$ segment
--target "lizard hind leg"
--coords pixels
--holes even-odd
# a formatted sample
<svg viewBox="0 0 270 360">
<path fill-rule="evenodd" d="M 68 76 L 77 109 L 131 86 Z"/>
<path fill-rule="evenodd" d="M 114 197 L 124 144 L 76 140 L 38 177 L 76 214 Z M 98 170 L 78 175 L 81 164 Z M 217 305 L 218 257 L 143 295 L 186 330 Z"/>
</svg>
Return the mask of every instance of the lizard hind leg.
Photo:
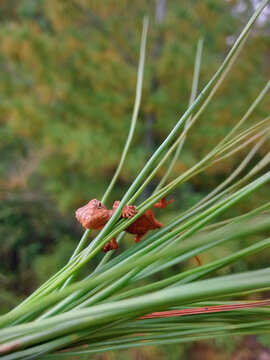
<svg viewBox="0 0 270 360">
<path fill-rule="evenodd" d="M 155 225 L 154 229 L 158 229 L 163 227 L 164 225 L 164 224 L 155 219 Z"/>
<path fill-rule="evenodd" d="M 115 238 L 114 238 L 110 240 L 102 249 L 103 252 L 107 252 L 111 250 L 114 250 L 118 248 L 118 245 Z"/>
<path fill-rule="evenodd" d="M 172 199 L 168 201 L 166 201 L 166 197 L 163 197 L 163 198 L 159 200 L 160 201 L 156 203 L 152 206 L 155 208 L 157 208 L 161 209 L 165 208 L 171 203 L 175 200 L 173 199 Z"/>
</svg>

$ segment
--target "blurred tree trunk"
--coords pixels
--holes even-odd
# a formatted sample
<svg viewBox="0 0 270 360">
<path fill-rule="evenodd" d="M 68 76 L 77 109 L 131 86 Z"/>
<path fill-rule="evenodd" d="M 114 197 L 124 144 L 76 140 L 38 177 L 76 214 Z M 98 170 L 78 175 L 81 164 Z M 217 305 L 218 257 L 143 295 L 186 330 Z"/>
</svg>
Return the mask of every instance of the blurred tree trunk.
<svg viewBox="0 0 270 360">
<path fill-rule="evenodd" d="M 161 30 L 159 26 L 163 23 L 165 15 L 166 7 L 166 0 L 156 0 L 155 15 L 155 22 L 157 30 L 157 34 L 152 55 L 153 72 L 151 80 L 151 95 L 156 92 L 159 86 L 156 69 L 157 64 L 161 54 L 163 43 L 163 39 Z M 153 129 L 156 118 L 155 112 L 151 111 L 146 114 L 145 119 L 144 137 L 145 151 L 146 157 L 149 158 L 153 152 L 154 148 L 154 133 Z M 145 189 L 143 195 L 145 198 L 149 197 L 152 192 L 152 186 L 150 183 Z"/>
</svg>

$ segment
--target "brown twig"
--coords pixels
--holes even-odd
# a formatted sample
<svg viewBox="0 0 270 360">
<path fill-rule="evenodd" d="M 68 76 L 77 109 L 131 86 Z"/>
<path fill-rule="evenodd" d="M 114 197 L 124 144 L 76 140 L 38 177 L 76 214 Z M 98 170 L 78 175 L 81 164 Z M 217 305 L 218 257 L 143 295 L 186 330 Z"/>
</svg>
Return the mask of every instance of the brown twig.
<svg viewBox="0 0 270 360">
<path fill-rule="evenodd" d="M 266 299 L 268 300 L 265 300 L 254 302 L 239 303 L 235 304 L 224 305 L 204 307 L 189 308 L 187 309 L 176 310 L 157 312 L 145 315 L 139 318 L 140 319 L 145 319 L 158 318 L 178 316 L 192 315 L 196 314 L 211 313 L 219 312 L 232 311 L 240 309 L 254 308 L 264 306 L 270 305 L 270 299 Z"/>
</svg>

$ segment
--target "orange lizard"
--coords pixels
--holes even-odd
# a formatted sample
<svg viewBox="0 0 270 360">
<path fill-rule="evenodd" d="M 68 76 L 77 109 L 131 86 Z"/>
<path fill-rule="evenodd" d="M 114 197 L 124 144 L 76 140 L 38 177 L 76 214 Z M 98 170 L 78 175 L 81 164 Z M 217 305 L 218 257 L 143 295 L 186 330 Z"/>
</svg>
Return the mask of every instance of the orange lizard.
<svg viewBox="0 0 270 360">
<path fill-rule="evenodd" d="M 80 208 L 76 212 L 76 217 L 83 226 L 88 229 L 94 229 L 101 230 L 105 226 L 108 221 L 113 215 L 120 203 L 120 201 L 115 201 L 112 210 L 107 209 L 106 206 L 96 199 L 92 199 L 88 204 Z M 155 219 L 154 214 L 151 208 L 141 215 L 141 216 L 125 229 L 125 231 L 131 234 L 135 234 L 134 240 L 137 244 L 146 233 L 150 230 L 161 228 L 163 225 L 162 223 Z M 122 211 L 122 218 L 132 218 L 137 212 L 135 206 L 126 205 Z M 102 251 L 105 252 L 116 249 L 118 245 L 115 238 L 113 238 L 103 247 Z M 162 209 L 168 207 L 166 206 L 175 200 L 172 199 L 166 202 L 166 198 L 164 197 L 158 202 L 153 205 L 153 207 Z"/>
</svg>

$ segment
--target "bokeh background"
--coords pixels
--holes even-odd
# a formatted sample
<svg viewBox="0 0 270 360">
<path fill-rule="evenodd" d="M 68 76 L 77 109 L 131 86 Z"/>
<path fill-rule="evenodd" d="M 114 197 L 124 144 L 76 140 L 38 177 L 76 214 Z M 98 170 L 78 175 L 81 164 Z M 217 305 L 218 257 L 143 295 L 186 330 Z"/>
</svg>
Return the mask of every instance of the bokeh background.
<svg viewBox="0 0 270 360">
<path fill-rule="evenodd" d="M 126 163 L 108 203 L 121 198 L 136 174 L 186 109 L 189 100 L 197 42 L 201 36 L 204 40 L 199 89 L 204 86 L 214 73 L 259 2 L 254 0 L 207 0 L 201 1 L 155 0 L 1 0 L 0 9 L 0 250 L 1 313 L 9 310 L 63 265 L 68 259 L 83 232 L 76 220 L 73 212 L 92 198 L 101 198 L 117 166 L 129 128 L 135 94 L 136 76 L 143 16 L 148 15 L 150 20 L 142 101 L 135 137 Z M 227 79 L 192 131 L 171 175 L 177 175 L 192 166 L 218 142 L 242 116 L 265 85 L 270 72 L 270 42 L 269 9 L 266 8 L 250 35 L 245 47 Z M 269 338 L 249 337 L 175 346 L 151 347 L 94 356 L 93 359 L 223 359 L 270 359 Z M 233 171 L 246 152 L 243 152 L 197 176 L 174 193 L 175 203 L 158 218 L 164 222 L 175 212 L 183 211 L 211 190 Z M 270 191 L 264 188 L 225 215 L 234 216 L 261 204 Z M 269 254 L 261 254 L 237 266 L 242 270 L 269 263 Z M 253 123 L 269 114 L 269 93 L 251 117 Z M 143 195 L 147 196 L 167 168 L 163 168 Z M 229 252 L 238 246 L 234 244 L 217 251 Z M 203 255 L 203 262 L 211 261 L 211 252 Z M 122 247 L 130 246 L 131 238 L 127 236 Z M 266 153 L 268 144 L 264 144 L 258 157 Z"/>
</svg>

